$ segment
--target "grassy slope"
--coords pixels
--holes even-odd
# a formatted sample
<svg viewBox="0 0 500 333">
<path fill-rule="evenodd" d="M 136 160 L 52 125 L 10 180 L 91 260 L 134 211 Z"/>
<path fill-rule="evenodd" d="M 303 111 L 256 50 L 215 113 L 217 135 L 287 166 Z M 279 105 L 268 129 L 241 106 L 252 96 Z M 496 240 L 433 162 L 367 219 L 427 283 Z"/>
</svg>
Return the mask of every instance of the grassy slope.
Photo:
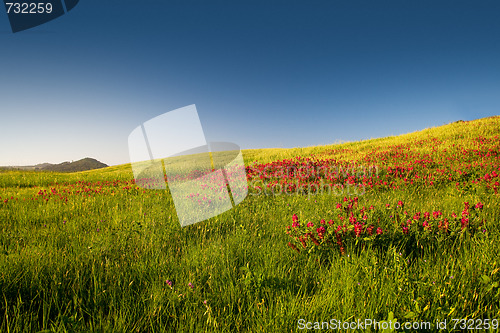
<svg viewBox="0 0 500 333">
<path fill-rule="evenodd" d="M 124 332 L 163 331 L 178 332 L 295 331 L 300 317 L 310 321 L 337 319 L 348 320 L 360 318 L 387 319 L 391 311 L 401 321 L 413 319 L 431 321 L 467 317 L 500 317 L 498 278 L 499 197 L 478 191 L 454 193 L 454 184 L 437 189 L 410 188 L 391 191 L 373 191 L 360 198 L 360 204 L 380 207 L 403 199 L 410 211 L 447 209 L 459 212 L 465 200 L 484 202 L 489 231 L 485 237 L 461 238 L 450 244 L 433 244 L 409 263 L 396 242 L 385 247 L 359 251 L 354 249 L 345 256 L 333 255 L 328 265 L 319 264 L 314 256 L 296 254 L 287 247 L 288 236 L 284 232 L 295 212 L 304 220 L 328 219 L 340 198 L 332 196 L 307 196 L 249 197 L 235 209 L 207 221 L 183 228 L 179 227 L 168 193 L 144 192 L 133 187 L 130 165 L 123 165 L 98 170 L 68 174 L 24 172 L 0 172 L 1 199 L 14 197 L 0 208 L 0 288 L 3 300 L 0 305 L 0 331 L 81 331 Z M 405 135 L 330 146 L 284 149 L 247 150 L 243 152 L 246 163 L 262 163 L 310 155 L 346 160 L 361 159 L 375 152 L 433 137 L 445 142 L 435 153 L 429 145 L 412 146 L 415 151 L 437 156 L 454 144 L 470 148 L 476 147 L 469 139 L 480 136 L 490 138 L 500 134 L 500 117 L 443 126 Z M 59 194 L 50 195 L 38 192 L 53 189 Z M 113 182 L 102 187 L 96 182 Z M 172 289 L 165 281 L 173 281 Z"/>
<path fill-rule="evenodd" d="M 288 159 L 297 156 L 308 156 L 312 154 L 316 155 L 334 149 L 340 151 L 335 154 L 331 154 L 332 157 L 349 160 L 359 157 L 375 149 L 381 149 L 396 145 L 401 145 L 430 137 L 434 137 L 441 140 L 462 145 L 462 140 L 476 137 L 480 135 L 488 137 L 500 134 L 500 116 L 496 116 L 465 122 L 457 122 L 437 127 L 430 128 L 398 136 L 372 139 L 355 142 L 349 142 L 340 144 L 286 149 L 279 148 L 273 149 L 252 149 L 243 151 L 246 164 L 256 161 L 260 163 L 264 163 L 284 159 Z M 343 154 L 341 150 L 349 150 Z M 468 149 L 468 144 L 464 146 Z M 429 150 L 424 147 L 423 150 Z"/>
<path fill-rule="evenodd" d="M 307 156 L 321 154 L 333 150 L 340 151 L 337 153 L 329 154 L 329 157 L 348 160 L 357 158 L 366 154 L 374 149 L 382 149 L 390 146 L 403 144 L 431 137 L 463 145 L 460 140 L 482 136 L 489 137 L 500 134 L 500 116 L 495 116 L 466 122 L 457 122 L 437 127 L 430 128 L 419 131 L 401 135 L 382 138 L 378 138 L 361 141 L 330 145 L 295 148 L 248 149 L 242 151 L 244 159 L 246 165 L 250 165 L 254 162 L 263 163 L 292 158 L 299 156 Z M 128 177 L 133 178 L 130 163 L 121 165 L 108 167 L 106 168 L 73 173 L 68 179 L 116 179 L 116 177 L 124 178 Z M 60 175 L 61 179 L 65 179 L 66 176 Z M 469 148 L 468 144 L 463 147 Z M 18 174 L 24 174 L 22 171 Z"/>
</svg>

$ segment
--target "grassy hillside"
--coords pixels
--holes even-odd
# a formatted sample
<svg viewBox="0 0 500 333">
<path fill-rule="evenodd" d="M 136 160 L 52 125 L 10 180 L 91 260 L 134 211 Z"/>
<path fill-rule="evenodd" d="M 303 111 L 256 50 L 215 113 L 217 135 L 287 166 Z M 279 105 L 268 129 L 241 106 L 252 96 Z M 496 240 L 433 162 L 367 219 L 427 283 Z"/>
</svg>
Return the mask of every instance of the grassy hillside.
<svg viewBox="0 0 500 333">
<path fill-rule="evenodd" d="M 385 149 L 397 145 L 403 145 L 427 139 L 434 138 L 452 145 L 454 144 L 469 148 L 475 145 L 475 138 L 480 137 L 486 137 L 491 138 L 499 135 L 500 121 L 500 116 L 485 118 L 472 121 L 462 121 L 456 122 L 442 126 L 430 128 L 424 130 L 397 136 L 386 137 L 354 142 L 349 142 L 335 145 L 317 146 L 287 149 L 280 148 L 270 149 L 260 149 L 244 150 L 244 156 L 246 164 L 250 162 L 256 161 L 260 163 L 265 163 L 283 159 L 288 159 L 297 156 L 305 156 L 321 154 L 329 152 L 331 157 L 346 159 L 353 159 L 365 155 L 373 150 Z M 432 152 L 432 150 L 424 146 L 421 150 Z"/>
<path fill-rule="evenodd" d="M 476 320 L 473 325 L 484 325 L 478 319 L 499 319 L 500 315 L 500 227 L 500 116 L 466 122 L 460 122 L 399 136 L 334 145 L 289 149 L 243 150 L 250 194 L 237 208 L 202 222 L 181 229 L 169 191 L 140 189 L 134 184 L 130 164 L 74 173 L 0 171 L 0 331 L 109 332 L 292 332 L 326 323 L 331 329 L 346 322 L 373 320 L 365 331 L 377 331 L 373 321 L 417 322 L 422 331 L 436 331 L 436 321 L 448 320 L 446 331 L 458 330 L 465 322 L 451 321 L 455 318 Z"/>
</svg>

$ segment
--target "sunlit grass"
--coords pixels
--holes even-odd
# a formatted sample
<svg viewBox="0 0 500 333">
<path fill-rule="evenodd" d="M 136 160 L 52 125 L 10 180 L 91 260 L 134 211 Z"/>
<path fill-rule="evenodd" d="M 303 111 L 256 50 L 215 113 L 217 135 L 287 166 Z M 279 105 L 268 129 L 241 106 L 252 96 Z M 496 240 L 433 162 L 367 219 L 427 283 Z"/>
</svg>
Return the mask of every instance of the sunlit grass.
<svg viewBox="0 0 500 333">
<path fill-rule="evenodd" d="M 287 246 L 286 226 L 291 225 L 293 213 L 304 222 L 335 218 L 337 204 L 344 196 L 322 195 L 303 195 L 249 196 L 236 208 L 204 222 L 181 228 L 168 191 L 144 190 L 135 186 L 130 164 L 91 171 L 68 174 L 38 172 L 0 171 L 0 332 L 77 331 L 114 332 L 296 332 L 298 319 L 309 321 L 352 320 L 368 318 L 386 320 L 392 312 L 399 321 L 434 321 L 455 318 L 500 318 L 500 246 L 500 198 L 481 183 L 471 185 L 470 189 L 456 189 L 455 181 L 436 186 L 410 185 L 396 189 L 374 189 L 359 197 L 359 205 L 381 207 L 403 201 L 408 212 L 425 211 L 461 212 L 464 202 L 482 202 L 486 232 L 476 236 L 465 234 L 450 241 L 432 243 L 416 255 L 404 251 L 405 242 L 395 239 L 382 246 L 350 247 L 343 256 L 333 251 L 327 260 L 307 251 L 295 252 Z M 479 149 L 473 138 L 483 137 L 491 140 L 480 147 L 498 152 L 500 121 L 498 117 L 448 125 L 400 136 L 318 147 L 242 151 L 246 165 L 313 156 L 345 161 L 360 160 L 377 151 L 391 153 L 393 147 L 427 140 L 425 144 L 412 146 L 411 152 L 442 159 L 445 150 L 459 144 L 465 149 Z M 462 155 L 474 177 L 485 174 L 480 165 L 487 157 Z M 446 142 L 438 149 L 427 143 L 434 138 Z M 500 161 L 491 157 L 486 160 L 500 168 Z M 385 168 L 395 161 L 389 160 L 380 164 Z"/>
</svg>

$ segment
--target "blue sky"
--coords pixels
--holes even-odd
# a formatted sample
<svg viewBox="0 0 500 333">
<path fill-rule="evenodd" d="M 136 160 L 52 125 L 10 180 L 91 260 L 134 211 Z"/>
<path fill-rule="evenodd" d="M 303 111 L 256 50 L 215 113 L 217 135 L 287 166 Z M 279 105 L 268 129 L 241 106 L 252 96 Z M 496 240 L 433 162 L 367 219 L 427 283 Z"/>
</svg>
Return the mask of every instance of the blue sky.
<svg viewBox="0 0 500 333">
<path fill-rule="evenodd" d="M 20 165 L 75 160 L 89 156 L 111 165 L 129 162 L 127 140 L 131 131 L 142 123 L 165 112 L 196 103 L 207 141 L 232 141 L 244 148 L 291 147 L 317 145 L 402 134 L 459 120 L 468 120 L 500 114 L 500 3 L 488 0 L 474 1 L 373 1 L 275 1 L 180 1 L 82 0 L 72 11 L 53 21 L 33 29 L 12 34 L 6 13 L 0 13 L 0 112 L 2 120 L 0 134 L 0 165 Z"/>
</svg>

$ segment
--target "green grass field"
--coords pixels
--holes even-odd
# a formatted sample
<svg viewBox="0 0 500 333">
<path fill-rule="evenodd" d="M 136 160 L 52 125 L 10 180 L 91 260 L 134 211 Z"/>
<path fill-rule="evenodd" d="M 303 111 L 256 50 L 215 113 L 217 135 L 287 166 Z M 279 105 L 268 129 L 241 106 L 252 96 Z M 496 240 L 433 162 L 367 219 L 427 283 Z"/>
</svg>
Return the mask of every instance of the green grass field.
<svg viewBox="0 0 500 333">
<path fill-rule="evenodd" d="M 446 331 L 461 331 L 467 326 L 496 331 L 500 318 L 500 116 L 467 122 L 459 122 L 404 135 L 335 145 L 290 149 L 243 150 L 251 194 L 237 207 L 209 220 L 181 228 L 168 190 L 143 190 L 135 185 L 130 164 L 71 174 L 40 172 L 0 171 L 0 332 L 283 332 L 308 331 L 317 323 L 327 331 L 325 323 L 351 322 L 368 320 L 418 323 L 422 329 L 405 331 L 437 331 L 436 321 L 447 321 Z M 326 165 L 344 168 L 331 178 L 319 174 L 293 175 L 285 179 L 278 171 L 291 166 L 313 170 Z M 331 193 L 318 191 L 310 184 L 339 184 Z M 285 194 L 282 190 L 285 184 L 295 184 L 295 190 Z M 367 174 L 359 171 L 374 165 L 377 173 Z M 384 331 L 373 325 L 358 331 Z"/>
</svg>

